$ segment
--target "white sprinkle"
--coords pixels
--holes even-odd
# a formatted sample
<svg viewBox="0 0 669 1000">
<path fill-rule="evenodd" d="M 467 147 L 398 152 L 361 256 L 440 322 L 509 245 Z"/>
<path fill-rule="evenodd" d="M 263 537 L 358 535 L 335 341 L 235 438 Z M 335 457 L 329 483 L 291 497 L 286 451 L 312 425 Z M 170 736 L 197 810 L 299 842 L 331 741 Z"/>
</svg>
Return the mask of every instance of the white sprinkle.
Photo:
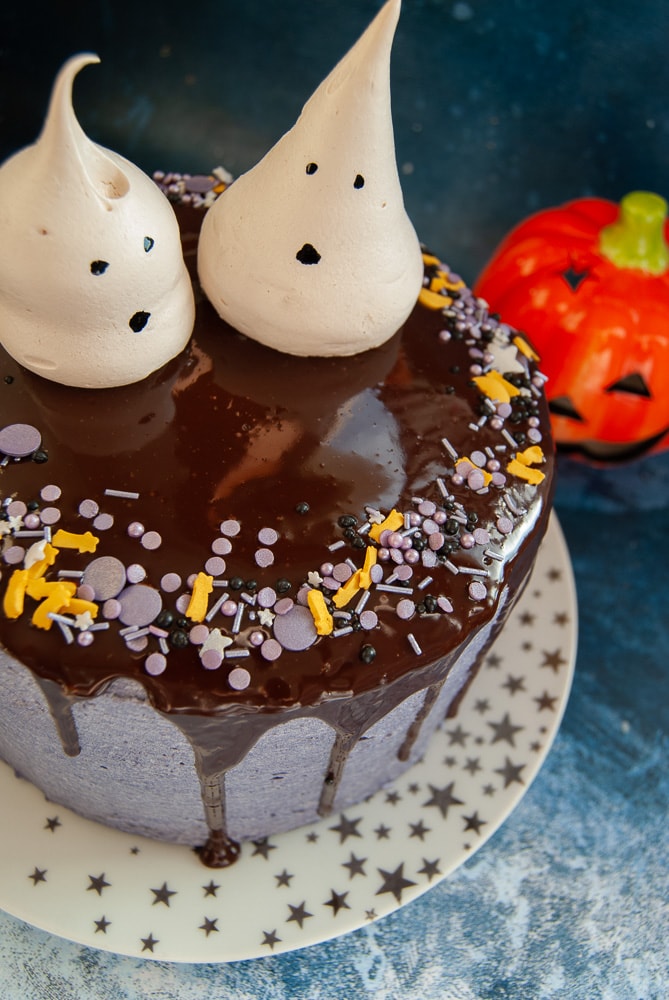
<svg viewBox="0 0 669 1000">
<path fill-rule="evenodd" d="M 69 570 L 58 570 L 58 578 L 62 578 L 81 579 L 83 576 L 83 571 Z"/>
<path fill-rule="evenodd" d="M 75 620 L 73 618 L 53 612 L 49 612 L 47 616 L 49 618 L 55 622 L 61 625 L 69 626 L 75 624 Z"/>
<path fill-rule="evenodd" d="M 371 527 L 371 522 L 364 522 L 358 529 L 358 535 L 366 535 L 370 531 Z"/>
<path fill-rule="evenodd" d="M 359 568 L 355 563 L 349 556 L 345 561 L 348 566 L 354 571 L 352 572 L 357 572 L 358 568 Z"/>
<path fill-rule="evenodd" d="M 487 415 L 482 415 L 479 419 L 477 423 L 477 427 L 480 428 L 484 426 L 488 419 Z"/>
<path fill-rule="evenodd" d="M 501 432 L 502 436 L 503 436 L 510 446 L 517 450 L 518 444 L 509 431 L 504 427 Z"/>
<path fill-rule="evenodd" d="M 110 489 L 105 489 L 103 493 L 107 496 L 125 499 L 139 499 L 140 494 L 138 492 Z"/>
<path fill-rule="evenodd" d="M 95 631 L 99 631 L 106 630 L 110 628 L 110 622 L 101 622 L 99 623 L 95 623 L 89 626 L 90 627 L 86 630 L 91 632 Z"/>
<path fill-rule="evenodd" d="M 456 450 L 447 438 L 440 439 L 442 444 L 451 457 L 451 458 L 455 460 L 458 458 L 458 454 Z"/>
<path fill-rule="evenodd" d="M 470 575 L 489 577 L 489 574 L 487 570 L 473 567 L 468 567 L 460 566 L 458 572 Z"/>
<path fill-rule="evenodd" d="M 72 644 L 74 640 L 74 637 L 71 629 L 68 625 L 61 621 L 56 621 L 67 643 L 68 644 Z"/>
<path fill-rule="evenodd" d="M 159 646 L 161 651 L 164 655 L 168 655 L 170 649 L 169 644 L 166 638 L 160 636 L 159 641 Z"/>
<path fill-rule="evenodd" d="M 379 591 L 393 593 L 399 593 L 405 595 L 413 594 L 413 588 L 409 588 L 402 586 L 395 586 L 387 584 L 376 584 L 376 590 Z"/>
<path fill-rule="evenodd" d="M 363 610 L 367 603 L 370 598 L 371 594 L 370 590 L 365 590 L 361 596 L 354 610 L 358 615 Z"/>
<path fill-rule="evenodd" d="M 468 424 L 469 429 L 476 432 L 480 429 L 478 424 L 472 422 Z"/>
<path fill-rule="evenodd" d="M 205 616 L 205 620 L 209 622 L 213 619 L 220 609 L 223 603 L 229 598 L 229 592 L 224 592 L 216 601 L 209 610 Z"/>
<path fill-rule="evenodd" d="M 333 637 L 338 638 L 350 634 L 354 629 L 350 626 L 346 626 L 339 629 L 336 629 L 331 633 Z"/>
<path fill-rule="evenodd" d="M 407 511 L 404 515 L 404 527 L 407 532 L 412 530 L 411 519 L 411 513 Z M 414 502 L 420 502 L 415 500 L 414 500 Z"/>
<path fill-rule="evenodd" d="M 249 656 L 251 652 L 247 649 L 239 648 L 234 648 L 232 649 L 226 649 L 224 652 L 224 658 L 228 659 L 239 658 L 244 658 Z"/>
<path fill-rule="evenodd" d="M 238 634 L 241 628 L 241 622 L 245 609 L 246 605 L 240 602 L 237 607 L 237 608 L 231 629 L 232 634 Z"/>
<path fill-rule="evenodd" d="M 412 649 L 416 655 L 421 655 L 422 651 L 420 646 L 413 633 L 409 633 L 407 636 L 408 641 Z"/>
<path fill-rule="evenodd" d="M 19 530 L 14 533 L 14 538 L 38 538 L 43 539 L 45 536 L 45 530 Z"/>
<path fill-rule="evenodd" d="M 488 548 L 484 550 L 484 554 L 490 558 L 497 561 L 503 561 L 504 557 L 502 554 L 492 550 Z"/>
<path fill-rule="evenodd" d="M 443 498 L 449 498 L 449 492 L 443 479 L 439 477 L 436 480 L 437 486 Z"/>
<path fill-rule="evenodd" d="M 240 596 L 243 601 L 247 604 L 251 606 L 255 606 L 257 598 L 256 595 L 252 595 L 245 592 L 242 592 Z"/>
<path fill-rule="evenodd" d="M 446 560 L 444 564 L 448 570 L 456 576 L 459 572 L 458 567 L 449 560 Z"/>
</svg>

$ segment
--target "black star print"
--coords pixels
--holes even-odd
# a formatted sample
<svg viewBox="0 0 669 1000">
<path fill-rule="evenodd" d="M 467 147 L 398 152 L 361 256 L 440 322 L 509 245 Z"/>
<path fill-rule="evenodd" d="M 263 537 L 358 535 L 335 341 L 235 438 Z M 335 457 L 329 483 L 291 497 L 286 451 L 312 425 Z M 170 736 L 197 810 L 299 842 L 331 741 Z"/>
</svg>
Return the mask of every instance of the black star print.
<svg viewBox="0 0 669 1000">
<path fill-rule="evenodd" d="M 205 917 L 203 919 L 204 921 L 202 925 L 200 925 L 198 929 L 202 929 L 207 937 L 213 932 L 219 932 L 219 928 L 217 926 L 217 918 L 212 919 Z"/>
<path fill-rule="evenodd" d="M 294 875 L 288 873 L 286 869 L 284 868 L 283 872 L 279 874 L 274 876 L 277 881 L 277 888 L 284 886 L 289 886 L 290 882 Z"/>
<path fill-rule="evenodd" d="M 308 842 L 313 843 L 317 842 L 319 838 L 319 836 L 316 832 L 312 831 L 306 835 L 306 838 Z"/>
<path fill-rule="evenodd" d="M 535 615 L 527 611 L 523 611 L 518 617 L 519 624 L 522 626 L 529 626 L 533 624 L 535 620 Z"/>
<path fill-rule="evenodd" d="M 282 939 L 277 936 L 276 930 L 269 931 L 271 932 L 263 931 L 264 937 L 261 944 L 270 947 L 271 950 L 273 950 L 275 944 L 280 942 Z"/>
<path fill-rule="evenodd" d="M 449 755 L 443 761 L 444 765 L 450 768 L 454 767 L 458 763 L 455 757 Z"/>
<path fill-rule="evenodd" d="M 370 910 L 366 910 L 365 913 L 365 918 L 370 921 L 377 919 L 377 915 L 376 910 L 372 909 Z"/>
<path fill-rule="evenodd" d="M 480 835 L 481 829 L 482 826 L 486 825 L 487 821 L 480 819 L 476 810 L 472 816 L 462 815 L 465 822 L 464 832 L 471 830 L 475 831 L 476 833 Z"/>
<path fill-rule="evenodd" d="M 494 786 L 490 784 L 486 784 L 482 790 L 484 795 L 490 797 L 494 796 L 495 792 Z"/>
<path fill-rule="evenodd" d="M 438 866 L 439 860 L 438 858 L 433 861 L 429 861 L 423 857 L 423 869 L 418 870 L 418 874 L 425 874 L 431 883 L 432 878 L 442 874 Z"/>
<path fill-rule="evenodd" d="M 274 849 L 276 849 L 276 845 L 272 845 L 266 837 L 257 841 L 253 841 L 254 851 L 253 849 L 252 856 L 260 855 L 267 860 L 269 856 L 269 852 Z"/>
<path fill-rule="evenodd" d="M 143 946 L 141 951 L 148 951 L 153 952 L 156 944 L 159 943 L 159 939 L 154 939 L 151 932 L 148 937 L 140 939 Z"/>
<path fill-rule="evenodd" d="M 562 658 L 560 649 L 556 649 L 552 653 L 545 650 L 541 651 L 545 660 L 539 665 L 542 667 L 550 667 L 556 674 L 559 672 L 560 666 L 566 664 L 567 661 Z"/>
<path fill-rule="evenodd" d="M 505 788 L 515 782 L 522 784 L 524 784 L 524 782 L 520 775 L 525 766 L 524 764 L 518 765 L 513 765 L 507 756 L 505 759 L 505 764 L 503 768 L 495 769 L 495 773 L 498 773 L 503 776 L 505 784 L 504 785 Z"/>
<path fill-rule="evenodd" d="M 561 580 L 562 576 L 562 570 L 556 567 L 550 568 L 546 574 L 549 581 L 554 582 Z"/>
<path fill-rule="evenodd" d="M 206 885 L 202 886 L 204 893 L 205 897 L 211 896 L 216 897 L 217 891 L 221 886 L 211 881 Z"/>
<path fill-rule="evenodd" d="M 351 879 L 356 875 L 365 876 L 364 865 L 368 858 L 357 858 L 351 851 L 349 861 L 342 863 L 342 867 L 349 868 L 349 878 Z"/>
<path fill-rule="evenodd" d="M 488 726 L 494 730 L 494 735 L 490 742 L 493 744 L 502 741 L 507 741 L 513 748 L 515 745 L 515 734 L 525 728 L 521 726 L 514 726 L 511 722 L 509 714 L 507 712 L 503 719 L 498 723 L 489 722 Z"/>
<path fill-rule="evenodd" d="M 313 916 L 313 914 L 307 911 L 305 907 L 305 901 L 304 901 L 297 906 L 289 905 L 289 909 L 291 912 L 291 916 L 287 918 L 286 922 L 290 922 L 293 921 L 298 923 L 302 929 L 305 919 Z"/>
<path fill-rule="evenodd" d="M 87 887 L 86 891 L 96 891 L 98 895 L 102 895 L 103 890 L 112 884 L 105 880 L 105 872 L 96 877 L 88 875 L 90 883 Z"/>
<path fill-rule="evenodd" d="M 410 793 L 415 795 L 419 792 L 420 788 L 419 784 L 418 784 L 414 782 L 408 786 L 408 790 Z"/>
<path fill-rule="evenodd" d="M 140 849 L 138 847 L 134 846 L 130 849 L 130 853 L 133 855 L 137 855 L 140 853 Z"/>
<path fill-rule="evenodd" d="M 569 615 L 565 612 L 559 612 L 555 613 L 553 621 L 556 626 L 564 627 L 570 622 Z"/>
<path fill-rule="evenodd" d="M 331 907 L 334 915 L 335 917 L 342 908 L 350 909 L 349 905 L 346 901 L 347 892 L 341 893 L 337 893 L 335 890 L 331 889 L 331 895 L 330 900 L 326 901 L 323 905 Z"/>
<path fill-rule="evenodd" d="M 515 695 L 518 692 L 525 691 L 524 677 L 513 677 L 512 675 L 508 675 L 505 683 L 501 686 L 507 689 L 511 695 Z"/>
<path fill-rule="evenodd" d="M 545 690 L 540 697 L 535 697 L 534 699 L 538 706 L 538 711 L 548 710 L 551 711 L 555 711 L 555 704 L 557 701 L 557 697 L 551 697 Z"/>
<path fill-rule="evenodd" d="M 340 837 L 340 843 L 344 843 L 348 837 L 362 837 L 362 834 L 358 831 L 357 827 L 362 818 L 360 817 L 354 820 L 349 820 L 346 816 L 342 814 L 338 825 L 330 827 L 331 830 L 339 833 Z"/>
<path fill-rule="evenodd" d="M 57 816 L 52 818 L 47 818 L 46 824 L 44 828 L 52 832 L 55 832 L 57 828 L 63 825 Z"/>
<path fill-rule="evenodd" d="M 394 895 L 398 903 L 401 903 L 401 897 L 404 890 L 410 886 L 417 884 L 405 878 L 403 874 L 403 869 L 404 865 L 402 862 L 394 872 L 389 872 L 382 869 L 377 869 L 383 880 L 381 888 L 377 890 L 376 894 L 391 893 Z"/>
<path fill-rule="evenodd" d="M 466 763 L 463 767 L 463 770 L 468 771 L 472 776 L 478 771 L 482 769 L 478 758 L 468 758 Z"/>
<path fill-rule="evenodd" d="M 486 660 L 486 664 L 488 668 L 493 669 L 498 669 L 501 663 L 501 657 L 497 654 L 493 653 L 488 656 Z"/>
<path fill-rule="evenodd" d="M 395 791 L 390 792 L 386 793 L 386 804 L 396 805 L 401 800 L 401 796 Z"/>
<path fill-rule="evenodd" d="M 530 743 L 530 750 L 533 752 L 538 753 L 542 748 L 542 744 L 537 741 Z"/>
<path fill-rule="evenodd" d="M 377 836 L 377 840 L 389 839 L 389 835 L 392 829 L 382 824 L 375 828 L 374 832 Z"/>
<path fill-rule="evenodd" d="M 480 714 L 485 714 L 485 712 L 489 710 L 490 706 L 490 702 L 486 699 L 481 699 L 476 702 L 474 708 Z"/>
<path fill-rule="evenodd" d="M 455 782 L 452 782 L 440 790 L 430 783 L 427 783 L 431 793 L 431 798 L 422 805 L 427 806 L 434 806 L 440 809 L 443 819 L 447 818 L 449 808 L 454 805 L 460 805 L 465 803 L 453 795 L 453 790 Z"/>
<path fill-rule="evenodd" d="M 169 889 L 166 882 L 158 889 L 153 889 L 149 890 L 155 895 L 152 906 L 158 903 L 162 903 L 168 907 L 170 906 L 170 897 L 176 894 L 176 891 L 170 890 Z"/>
<path fill-rule="evenodd" d="M 467 739 L 470 734 L 464 731 L 460 725 L 459 725 L 453 730 L 446 731 L 449 738 L 449 745 L 460 745 L 464 747 Z"/>
<path fill-rule="evenodd" d="M 112 923 L 106 919 L 104 915 L 98 920 L 94 921 L 96 928 L 95 933 L 101 932 L 106 934 L 106 930 L 108 926 Z"/>
<path fill-rule="evenodd" d="M 410 838 L 417 837 L 422 841 L 425 835 L 430 832 L 430 828 L 426 827 L 420 819 L 419 822 L 414 824 L 410 822 L 409 826 L 411 831 Z"/>
<path fill-rule="evenodd" d="M 42 870 L 35 866 L 33 873 L 28 876 L 28 878 L 32 879 L 33 883 L 35 886 L 40 882 L 47 882 L 46 875 L 47 869 Z"/>
</svg>

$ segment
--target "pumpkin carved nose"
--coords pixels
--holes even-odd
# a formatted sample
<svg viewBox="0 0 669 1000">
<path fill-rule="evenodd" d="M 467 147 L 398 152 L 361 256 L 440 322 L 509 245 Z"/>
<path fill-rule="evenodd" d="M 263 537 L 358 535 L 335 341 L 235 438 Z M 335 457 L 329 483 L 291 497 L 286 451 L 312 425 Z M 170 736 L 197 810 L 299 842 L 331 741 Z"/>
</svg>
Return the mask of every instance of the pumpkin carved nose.
<svg viewBox="0 0 669 1000">
<path fill-rule="evenodd" d="M 312 244 L 306 242 L 297 253 L 296 258 L 299 262 L 305 265 L 310 265 L 317 264 L 322 257 Z"/>
</svg>

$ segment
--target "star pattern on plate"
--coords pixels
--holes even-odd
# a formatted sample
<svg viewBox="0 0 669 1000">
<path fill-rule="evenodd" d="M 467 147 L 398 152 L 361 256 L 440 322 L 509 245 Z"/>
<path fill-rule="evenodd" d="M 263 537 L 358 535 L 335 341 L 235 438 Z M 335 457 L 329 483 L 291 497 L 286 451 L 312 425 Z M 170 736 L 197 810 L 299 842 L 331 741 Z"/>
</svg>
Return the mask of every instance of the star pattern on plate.
<svg viewBox="0 0 669 1000">
<path fill-rule="evenodd" d="M 508 625 L 484 660 L 455 717 L 442 720 L 421 761 L 390 785 L 359 805 L 349 806 L 305 828 L 247 843 L 234 867 L 207 872 L 190 849 L 155 844 L 92 824 L 59 807 L 57 814 L 39 795 L 20 821 L 34 830 L 18 830 L 9 853 L 0 840 L 0 860 L 13 852 L 11 871 L 0 868 L 0 905 L 12 912 L 3 894 L 11 877 L 17 885 L 15 894 L 38 927 L 45 900 L 63 893 L 64 880 L 71 885 L 64 914 L 77 913 L 77 939 L 87 921 L 90 946 L 151 959 L 213 962 L 275 954 L 337 935 L 383 917 L 439 882 L 483 845 L 523 796 L 540 767 L 557 728 L 569 688 L 575 648 L 576 607 L 568 587 L 570 572 L 566 553 L 550 545 Z M 0 795 L 26 784 L 0 765 Z M 240 906 L 250 885 L 253 903 Z M 105 848 L 107 834 L 118 847 Z"/>
</svg>

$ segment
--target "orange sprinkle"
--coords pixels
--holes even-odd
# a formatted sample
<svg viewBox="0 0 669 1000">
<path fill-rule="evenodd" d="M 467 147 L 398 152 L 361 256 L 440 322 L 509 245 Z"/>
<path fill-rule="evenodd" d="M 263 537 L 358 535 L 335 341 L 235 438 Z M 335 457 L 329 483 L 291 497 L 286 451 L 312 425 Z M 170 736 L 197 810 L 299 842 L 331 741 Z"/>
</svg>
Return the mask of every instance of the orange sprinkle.
<svg viewBox="0 0 669 1000">
<path fill-rule="evenodd" d="M 320 635 L 328 635 L 333 631 L 334 625 L 333 620 L 326 606 L 324 597 L 321 591 L 313 589 L 308 592 L 307 597 L 308 605 L 315 623 L 317 633 Z"/>
<path fill-rule="evenodd" d="M 208 607 L 208 598 L 213 589 L 213 577 L 203 572 L 199 572 L 195 579 L 191 596 L 188 607 L 186 611 L 186 616 L 193 621 L 202 622 L 206 615 Z"/>
</svg>

